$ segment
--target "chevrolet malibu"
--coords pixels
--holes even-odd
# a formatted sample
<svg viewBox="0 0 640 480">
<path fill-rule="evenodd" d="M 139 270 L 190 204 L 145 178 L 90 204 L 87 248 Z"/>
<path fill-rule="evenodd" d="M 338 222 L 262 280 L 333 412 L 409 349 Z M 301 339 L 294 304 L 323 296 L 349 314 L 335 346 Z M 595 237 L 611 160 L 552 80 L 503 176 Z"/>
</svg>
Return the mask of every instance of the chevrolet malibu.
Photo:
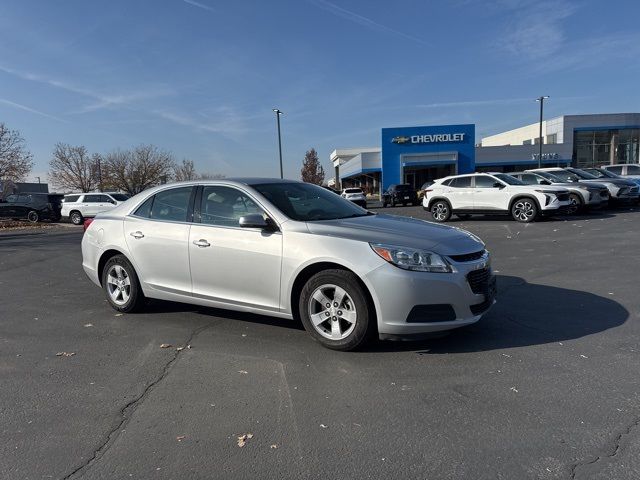
<svg viewBox="0 0 640 480">
<path fill-rule="evenodd" d="M 412 338 L 476 323 L 493 304 L 496 290 L 488 253 L 480 238 L 460 229 L 409 218 L 374 214 L 320 187 L 302 182 L 268 179 L 222 180 L 167 184 L 143 192 L 106 213 L 99 214 L 87 228 L 82 241 L 83 268 L 90 279 L 104 290 L 108 301 L 115 310 L 126 313 L 143 310 L 147 297 L 300 320 L 311 336 L 329 349 L 354 350 L 375 335 L 382 339 Z"/>
</svg>

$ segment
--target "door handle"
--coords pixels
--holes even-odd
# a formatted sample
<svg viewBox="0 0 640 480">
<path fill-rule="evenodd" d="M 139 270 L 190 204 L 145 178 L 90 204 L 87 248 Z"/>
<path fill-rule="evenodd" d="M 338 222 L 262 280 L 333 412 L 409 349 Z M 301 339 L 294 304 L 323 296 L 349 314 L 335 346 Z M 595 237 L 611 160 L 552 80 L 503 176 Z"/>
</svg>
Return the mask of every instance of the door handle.
<svg viewBox="0 0 640 480">
<path fill-rule="evenodd" d="M 202 248 L 211 246 L 210 245 L 210 243 L 205 239 L 202 239 L 198 240 L 194 240 L 193 243 L 195 245 Z"/>
<path fill-rule="evenodd" d="M 137 239 L 140 239 L 144 237 L 144 235 L 143 233 L 139 231 L 135 231 L 130 233 L 131 236 Z"/>
</svg>

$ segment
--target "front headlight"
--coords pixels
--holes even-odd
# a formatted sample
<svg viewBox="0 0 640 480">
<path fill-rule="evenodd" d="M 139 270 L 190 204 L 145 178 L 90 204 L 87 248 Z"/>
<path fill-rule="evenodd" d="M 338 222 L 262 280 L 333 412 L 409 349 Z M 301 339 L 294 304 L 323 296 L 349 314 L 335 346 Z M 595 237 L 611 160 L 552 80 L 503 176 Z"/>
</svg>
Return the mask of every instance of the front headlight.
<svg viewBox="0 0 640 480">
<path fill-rule="evenodd" d="M 398 267 L 406 270 L 439 273 L 449 273 L 453 272 L 451 265 L 441 256 L 432 252 L 407 247 L 403 247 L 383 244 L 375 244 L 371 243 L 370 245 L 374 252 L 388 262 Z"/>
</svg>

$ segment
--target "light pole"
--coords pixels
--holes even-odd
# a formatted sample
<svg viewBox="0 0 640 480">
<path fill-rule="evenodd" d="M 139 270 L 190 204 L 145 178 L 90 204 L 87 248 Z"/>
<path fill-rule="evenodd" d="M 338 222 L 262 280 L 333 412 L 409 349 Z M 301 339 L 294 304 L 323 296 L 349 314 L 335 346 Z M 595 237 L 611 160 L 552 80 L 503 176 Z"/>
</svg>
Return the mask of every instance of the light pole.
<svg viewBox="0 0 640 480">
<path fill-rule="evenodd" d="M 276 115 L 277 122 L 278 140 L 279 153 L 280 169 L 280 176 L 282 180 L 283 178 L 283 173 L 282 154 L 281 137 L 280 120 L 280 116 L 284 113 L 275 107 L 273 111 Z"/>
<path fill-rule="evenodd" d="M 541 168 L 543 138 L 542 134 L 543 112 L 543 108 L 544 100 L 549 98 L 549 96 L 541 96 L 536 99 L 536 101 L 540 102 L 540 109 L 539 132 L 539 149 L 538 168 Z"/>
</svg>

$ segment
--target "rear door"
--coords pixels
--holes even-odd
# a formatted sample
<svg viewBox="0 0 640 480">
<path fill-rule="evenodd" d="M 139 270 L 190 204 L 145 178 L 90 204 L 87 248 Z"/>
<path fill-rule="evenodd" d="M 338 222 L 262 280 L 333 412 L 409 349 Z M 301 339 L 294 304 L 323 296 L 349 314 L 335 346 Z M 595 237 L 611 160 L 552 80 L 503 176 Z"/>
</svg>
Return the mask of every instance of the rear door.
<svg viewBox="0 0 640 480">
<path fill-rule="evenodd" d="M 188 244 L 191 225 L 195 187 L 176 187 L 160 191 L 148 199 L 131 215 L 124 218 L 124 234 L 137 271 L 142 281 L 150 287 L 157 290 L 185 295 L 191 295 L 191 280 L 189 268 L 189 253 Z"/>
<path fill-rule="evenodd" d="M 452 180 L 449 185 L 450 189 L 447 196 L 454 210 L 472 210 L 474 204 L 473 199 L 472 176 L 464 176 L 462 177 L 457 177 Z"/>
</svg>

